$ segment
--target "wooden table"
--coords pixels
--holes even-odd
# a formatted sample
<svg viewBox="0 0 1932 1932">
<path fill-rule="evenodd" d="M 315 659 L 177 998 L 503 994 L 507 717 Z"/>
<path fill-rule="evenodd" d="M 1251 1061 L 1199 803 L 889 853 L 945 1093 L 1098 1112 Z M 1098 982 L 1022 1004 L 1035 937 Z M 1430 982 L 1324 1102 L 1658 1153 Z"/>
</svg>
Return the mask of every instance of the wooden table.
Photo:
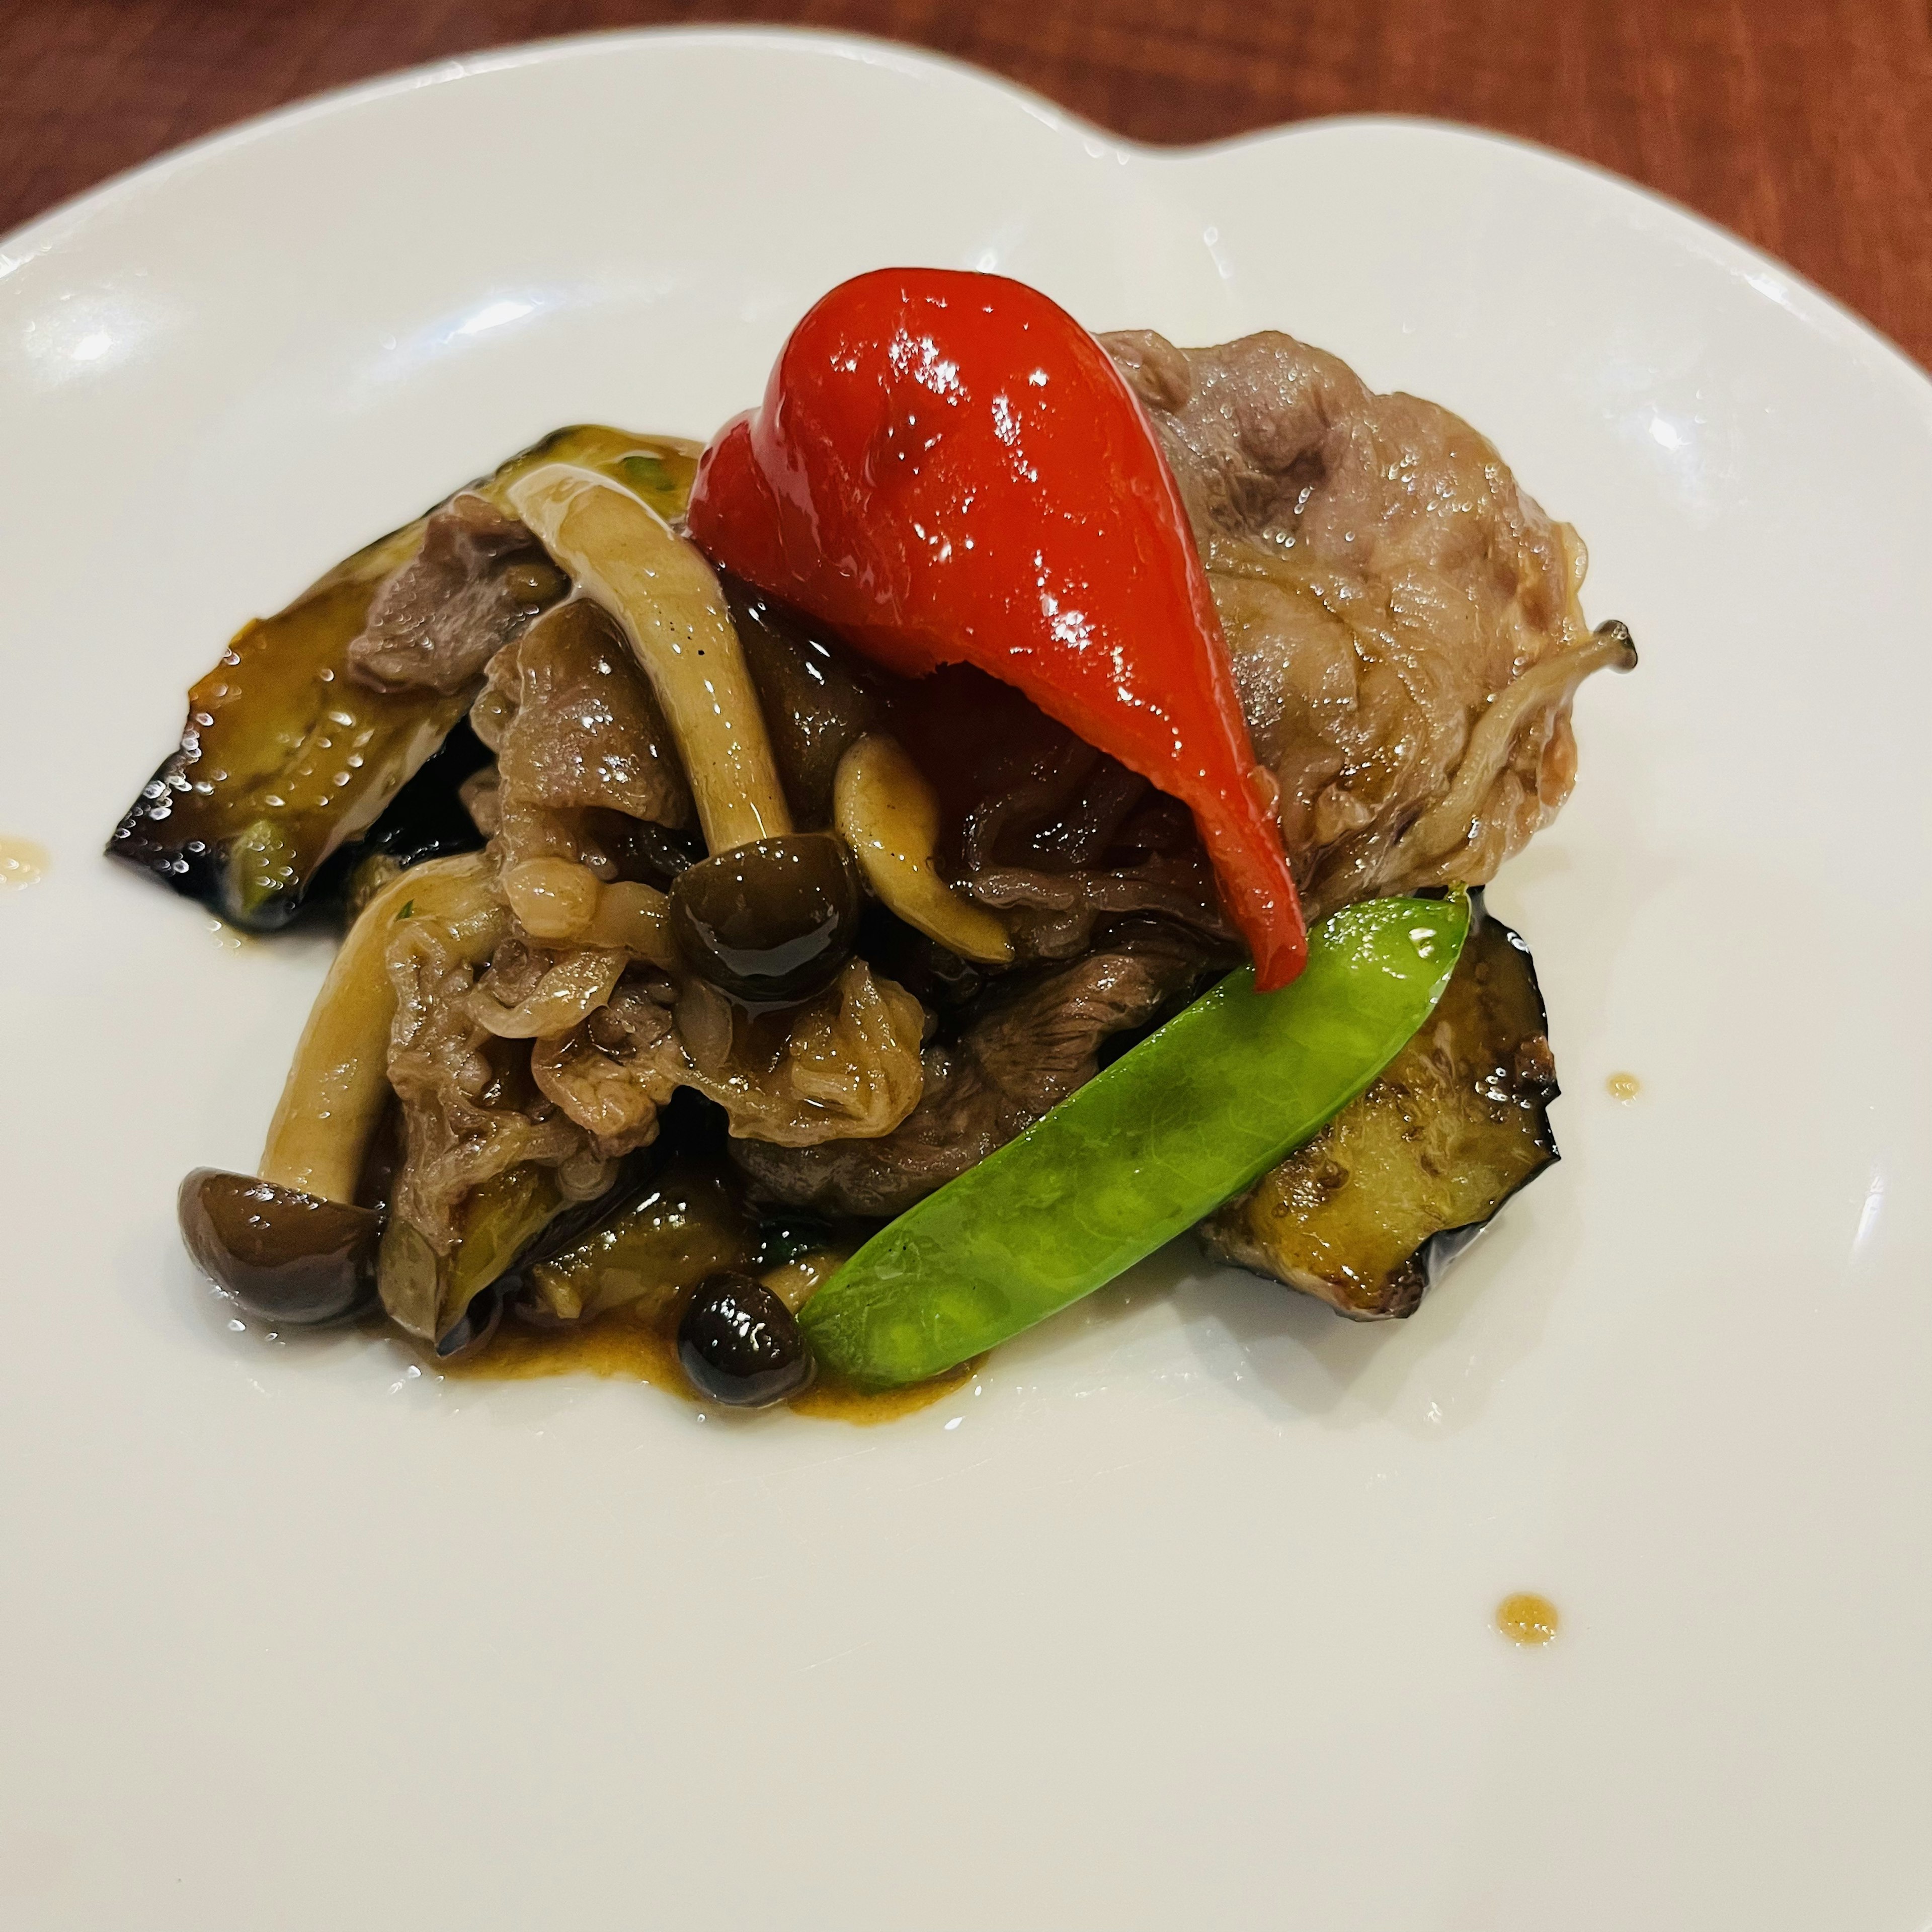
<svg viewBox="0 0 1932 1932">
<path fill-rule="evenodd" d="M 1503 129 L 1587 158 L 1677 198 L 1781 256 L 1870 320 L 1923 362 L 1932 362 L 1932 0 L 748 0 L 736 5 L 656 0 L 0 0 L 0 232 L 119 170 L 236 118 L 386 70 L 493 45 L 595 28 L 668 22 L 784 22 L 870 32 L 928 46 L 1004 74 L 1110 128 L 1148 142 L 1192 142 L 1312 116 L 1376 110 L 1443 116 Z"/>
</svg>

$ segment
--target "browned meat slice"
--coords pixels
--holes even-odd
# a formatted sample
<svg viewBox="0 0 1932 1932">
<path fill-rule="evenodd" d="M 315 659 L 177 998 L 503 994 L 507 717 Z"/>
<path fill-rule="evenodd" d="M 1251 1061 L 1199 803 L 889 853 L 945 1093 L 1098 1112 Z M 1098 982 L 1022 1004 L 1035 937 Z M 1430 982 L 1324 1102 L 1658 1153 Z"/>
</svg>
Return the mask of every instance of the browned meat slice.
<svg viewBox="0 0 1932 1932">
<path fill-rule="evenodd" d="M 497 754 L 500 817 L 516 857 L 530 856 L 525 848 L 552 849 L 512 822 L 519 814 L 571 814 L 600 809 L 677 828 L 689 825 L 693 816 L 691 794 L 661 709 L 614 620 L 596 604 L 578 598 L 550 610 L 491 662 L 487 686 L 472 713 L 479 736 Z"/>
<path fill-rule="evenodd" d="M 694 977 L 680 986 L 648 968 L 628 976 L 580 1024 L 537 1040 L 531 1066 L 538 1086 L 590 1134 L 600 1153 L 617 1154 L 655 1138 L 657 1111 L 680 1085 L 695 1089 L 724 1108 L 733 1134 L 795 1148 L 848 1136 L 883 1136 L 904 1120 L 920 1096 L 922 1009 L 910 994 L 855 958 L 826 991 L 796 1006 L 753 1015 Z"/>
<path fill-rule="evenodd" d="M 1354 900 L 1456 880 L 1480 884 L 1556 812 L 1573 786 L 1576 757 L 1569 712 L 1576 685 L 1596 668 L 1634 663 L 1628 632 L 1619 625 L 1591 633 L 1576 601 L 1586 562 L 1581 542 L 1523 493 L 1490 443 L 1446 410 L 1407 395 L 1372 393 L 1337 358 L 1277 333 L 1258 334 L 1216 348 L 1182 351 L 1151 332 L 1102 338 L 1150 412 L 1181 490 L 1210 577 L 1257 752 L 1278 780 L 1283 832 L 1311 917 Z"/>
<path fill-rule="evenodd" d="M 993 771 L 986 794 L 964 816 L 959 883 L 974 899 L 1004 914 L 1020 958 L 1062 959 L 1076 956 L 1091 944 L 1096 922 L 1130 914 L 1162 916 L 1225 945 L 1233 939 L 1210 867 L 1186 808 L 1070 734 L 1035 764 Z"/>
<path fill-rule="evenodd" d="M 831 824 L 835 773 L 844 752 L 878 725 L 880 676 L 834 633 L 729 573 L 720 571 L 718 579 L 753 681 L 786 796 L 798 830 L 817 830 Z"/>
<path fill-rule="evenodd" d="M 372 603 L 364 629 L 347 647 L 351 675 L 379 690 L 415 688 L 453 694 L 480 675 L 495 652 L 566 590 L 568 584 L 525 525 L 504 516 L 481 496 L 464 492 L 430 515 L 419 552 L 385 583 Z"/>
<path fill-rule="evenodd" d="M 507 923 L 507 914 L 493 906 L 480 933 L 454 932 L 437 919 L 412 917 L 400 923 L 386 950 L 387 969 L 399 1002 L 390 1040 L 389 1076 L 402 1106 L 406 1157 L 397 1180 L 394 1207 L 440 1255 L 455 1244 L 457 1208 L 472 1190 L 524 1161 L 556 1167 L 596 1162 L 584 1134 L 530 1079 L 527 1045 L 495 1039 L 476 1018 L 472 1003 L 477 974 L 470 959 Z M 598 1175 L 584 1190 L 594 1192 Z"/>
<path fill-rule="evenodd" d="M 940 794 L 946 828 L 940 863 L 964 892 L 1001 914 L 1020 960 L 1067 959 L 1088 950 L 1097 921 L 1139 914 L 1174 921 L 1219 945 L 1233 936 L 1187 810 L 1037 710 L 1022 693 L 970 667 L 955 664 L 910 683 L 886 680 L 888 723 Z"/>
<path fill-rule="evenodd" d="M 738 1139 L 730 1143 L 734 1160 L 766 1192 L 785 1204 L 841 1214 L 884 1218 L 901 1212 L 1012 1139 L 1097 1072 L 1099 1048 L 1110 1036 L 1149 1024 L 1191 992 L 1208 961 L 1202 945 L 1186 934 L 1152 925 L 1121 935 L 1076 962 L 1021 977 L 994 995 L 956 1045 L 930 1046 L 924 1056 L 924 1089 L 918 1105 L 896 1130 L 874 1139 L 842 1139 L 812 1147 L 787 1148 Z"/>
</svg>

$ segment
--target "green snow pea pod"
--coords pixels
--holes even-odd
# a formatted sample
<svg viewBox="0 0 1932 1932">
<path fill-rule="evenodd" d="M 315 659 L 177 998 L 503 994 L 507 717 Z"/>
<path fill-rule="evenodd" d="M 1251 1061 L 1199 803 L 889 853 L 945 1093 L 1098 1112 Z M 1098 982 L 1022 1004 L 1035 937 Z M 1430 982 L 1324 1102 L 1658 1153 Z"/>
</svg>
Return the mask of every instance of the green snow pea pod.
<svg viewBox="0 0 1932 1932">
<path fill-rule="evenodd" d="M 1444 900 L 1400 898 L 1363 902 L 1335 914 L 1312 932 L 1306 970 L 1280 992 L 1257 994 L 1251 968 L 1238 970 L 1071 1096 L 1018 1138 L 902 1215 L 863 1246 L 803 1307 L 800 1322 L 820 1364 L 867 1387 L 896 1386 L 932 1376 L 1002 1342 L 1100 1287 L 1251 1184 L 1360 1093 L 1426 1020 L 1446 987 L 1468 929 L 1468 900 L 1460 892 Z"/>
</svg>

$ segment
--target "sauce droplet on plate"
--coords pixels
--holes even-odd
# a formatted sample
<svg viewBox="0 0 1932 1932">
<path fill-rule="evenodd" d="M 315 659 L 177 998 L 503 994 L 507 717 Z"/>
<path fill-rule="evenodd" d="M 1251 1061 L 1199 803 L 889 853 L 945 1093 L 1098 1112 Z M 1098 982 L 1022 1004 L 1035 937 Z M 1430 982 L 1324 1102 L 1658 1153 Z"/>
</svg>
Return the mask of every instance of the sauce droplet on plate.
<svg viewBox="0 0 1932 1932">
<path fill-rule="evenodd" d="M 1495 1619 L 1497 1630 L 1520 1646 L 1540 1646 L 1549 1643 L 1557 1636 L 1561 1620 L 1557 1609 L 1548 1599 L 1536 1593 L 1521 1592 L 1507 1596 L 1497 1606 Z"/>
<path fill-rule="evenodd" d="M 1606 1081 L 1606 1089 L 1612 1096 L 1620 1102 L 1627 1103 L 1635 1099 L 1641 1090 L 1641 1083 L 1637 1076 L 1626 1071 L 1612 1072 Z"/>
<path fill-rule="evenodd" d="M 252 944 L 250 936 L 218 917 L 208 922 L 208 930 L 217 946 L 226 951 L 239 952 Z"/>
<path fill-rule="evenodd" d="M 32 840 L 0 835 L 0 886 L 23 887 L 34 884 L 44 876 L 52 861 L 46 848 Z"/>
</svg>

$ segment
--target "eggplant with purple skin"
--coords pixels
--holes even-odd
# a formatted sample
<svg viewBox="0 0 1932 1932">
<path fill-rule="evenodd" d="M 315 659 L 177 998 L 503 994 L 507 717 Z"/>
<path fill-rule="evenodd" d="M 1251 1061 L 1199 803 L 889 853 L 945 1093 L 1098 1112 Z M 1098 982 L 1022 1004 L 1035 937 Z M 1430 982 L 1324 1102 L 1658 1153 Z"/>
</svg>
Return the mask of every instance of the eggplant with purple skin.
<svg viewBox="0 0 1932 1932">
<path fill-rule="evenodd" d="M 106 849 L 247 930 L 273 932 L 296 916 L 330 860 L 363 837 L 470 708 L 490 651 L 568 591 L 567 580 L 510 511 L 506 489 L 536 466 L 561 461 L 611 476 L 667 518 L 680 514 L 695 466 L 697 444 L 581 424 L 556 431 L 433 512 L 356 553 L 275 616 L 244 625 L 210 672 L 191 688 L 181 740 L 125 814 Z M 345 858 L 326 877 L 343 876 Z"/>
<path fill-rule="evenodd" d="M 545 1322 L 590 1320 L 621 1306 L 660 1316 L 700 1281 L 720 1270 L 750 1266 L 759 1250 L 756 1232 L 742 1204 L 730 1171 L 715 1160 L 680 1154 L 664 1170 L 570 1244 L 528 1268 L 529 1304 Z"/>
<path fill-rule="evenodd" d="M 1429 1021 L 1367 1090 L 1312 1138 L 1198 1228 L 1208 1253 L 1317 1297 L 1356 1321 L 1400 1318 L 1412 1313 L 1442 1269 L 1472 1241 L 1508 1198 L 1558 1157 L 1546 1110 L 1558 1092 L 1542 1000 L 1529 951 L 1515 932 L 1480 911 L 1480 892 L 1471 894 L 1477 920 L 1442 999 Z"/>
</svg>

